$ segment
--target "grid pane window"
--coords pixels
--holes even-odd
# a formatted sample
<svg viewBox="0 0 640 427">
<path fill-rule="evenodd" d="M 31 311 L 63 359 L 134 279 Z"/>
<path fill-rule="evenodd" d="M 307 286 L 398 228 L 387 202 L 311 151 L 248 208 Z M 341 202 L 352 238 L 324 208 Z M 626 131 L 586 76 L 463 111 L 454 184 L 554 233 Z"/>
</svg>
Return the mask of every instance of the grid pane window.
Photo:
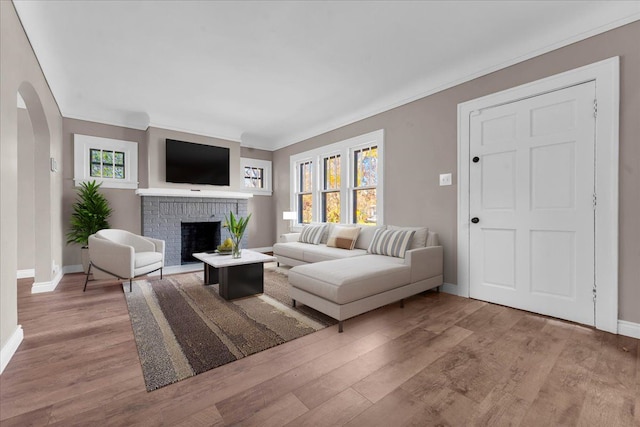
<svg viewBox="0 0 640 427">
<path fill-rule="evenodd" d="M 300 192 L 312 192 L 312 162 L 303 162 L 305 163 L 300 164 Z"/>
<path fill-rule="evenodd" d="M 332 155 L 334 156 L 325 157 L 323 161 L 323 176 L 322 211 L 323 221 L 328 222 L 340 223 L 341 213 L 340 197 L 341 175 L 341 159 L 340 155 Z"/>
<path fill-rule="evenodd" d="M 376 189 L 378 182 L 378 151 L 376 146 L 355 150 L 353 159 L 354 165 L 354 174 L 353 178 L 354 182 L 353 199 L 353 221 L 357 224 L 377 224 L 377 214 L 376 210 L 377 198 Z"/>
<path fill-rule="evenodd" d="M 299 204 L 298 202 L 299 209 L 299 222 L 302 223 L 307 224 L 312 222 L 312 194 L 299 194 Z"/>
<path fill-rule="evenodd" d="M 360 187 L 377 186 L 377 159 L 378 161 L 377 147 L 369 147 L 369 148 L 358 150 L 354 152 L 354 168 L 356 172 L 355 181 L 355 187 Z"/>
<path fill-rule="evenodd" d="M 340 191 L 333 191 L 331 192 L 323 192 L 323 221 L 325 222 L 340 223 L 340 212 L 341 208 L 340 201 Z"/>
<path fill-rule="evenodd" d="M 96 149 L 90 149 L 90 177 L 119 179 L 124 180 L 125 178 L 125 156 L 124 152 Z"/>
<path fill-rule="evenodd" d="M 313 162 L 310 161 L 299 163 L 299 179 L 297 192 L 298 194 L 298 223 L 310 223 L 313 219 L 313 197 L 312 193 L 313 185 Z"/>
<path fill-rule="evenodd" d="M 376 200 L 376 189 L 366 189 L 362 190 L 354 190 L 354 223 L 359 224 L 375 225 L 377 223 Z"/>
<path fill-rule="evenodd" d="M 252 188 L 264 188 L 264 172 L 263 168 L 261 168 L 246 166 L 244 169 L 244 181 L 245 187 Z"/>
</svg>

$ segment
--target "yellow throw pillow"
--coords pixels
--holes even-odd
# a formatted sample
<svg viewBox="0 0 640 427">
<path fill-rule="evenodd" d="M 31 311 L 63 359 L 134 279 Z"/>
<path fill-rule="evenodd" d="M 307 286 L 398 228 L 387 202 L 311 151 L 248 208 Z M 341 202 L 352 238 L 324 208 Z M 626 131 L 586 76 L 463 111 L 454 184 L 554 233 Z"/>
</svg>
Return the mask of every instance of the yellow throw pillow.
<svg viewBox="0 0 640 427">
<path fill-rule="evenodd" d="M 338 226 L 334 226 L 331 234 L 327 242 L 327 246 L 334 247 L 351 250 L 354 248 L 357 239 L 360 231 L 360 227 L 350 227 Z"/>
</svg>

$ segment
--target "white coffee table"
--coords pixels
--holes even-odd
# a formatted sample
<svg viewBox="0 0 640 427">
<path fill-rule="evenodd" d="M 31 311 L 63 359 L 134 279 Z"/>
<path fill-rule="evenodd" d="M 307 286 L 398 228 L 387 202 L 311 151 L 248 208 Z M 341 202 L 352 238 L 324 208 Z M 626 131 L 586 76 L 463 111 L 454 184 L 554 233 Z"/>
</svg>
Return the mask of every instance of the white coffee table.
<svg viewBox="0 0 640 427">
<path fill-rule="evenodd" d="M 194 253 L 193 256 L 204 263 L 204 267 L 205 285 L 219 283 L 219 293 L 221 297 L 228 300 L 263 293 L 264 283 L 264 270 L 263 266 L 265 262 L 277 261 L 275 257 L 267 255 L 247 249 L 243 249 L 241 258 L 234 258 L 230 255 L 223 255 L 216 253 Z"/>
</svg>

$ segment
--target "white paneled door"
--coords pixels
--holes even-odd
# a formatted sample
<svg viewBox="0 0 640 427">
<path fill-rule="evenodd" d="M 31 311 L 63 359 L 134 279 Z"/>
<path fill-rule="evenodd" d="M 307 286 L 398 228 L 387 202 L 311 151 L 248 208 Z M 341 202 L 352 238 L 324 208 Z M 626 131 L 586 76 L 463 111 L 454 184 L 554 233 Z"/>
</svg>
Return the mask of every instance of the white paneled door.
<svg viewBox="0 0 640 427">
<path fill-rule="evenodd" d="M 595 82 L 590 82 L 472 113 L 470 126 L 470 297 L 591 325 L 595 322 L 593 293 L 594 283 L 594 247 L 595 118 L 594 114 Z"/>
</svg>

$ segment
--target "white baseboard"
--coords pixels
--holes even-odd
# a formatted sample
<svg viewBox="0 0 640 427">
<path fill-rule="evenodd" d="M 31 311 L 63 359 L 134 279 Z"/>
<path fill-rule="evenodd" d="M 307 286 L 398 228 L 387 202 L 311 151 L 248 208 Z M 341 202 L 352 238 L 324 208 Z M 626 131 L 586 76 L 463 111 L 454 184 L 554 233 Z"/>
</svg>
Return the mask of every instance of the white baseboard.
<svg viewBox="0 0 640 427">
<path fill-rule="evenodd" d="M 35 269 L 26 269 L 22 270 L 18 270 L 17 273 L 17 279 L 30 278 L 36 277 L 35 276 Z"/>
<path fill-rule="evenodd" d="M 34 282 L 32 285 L 31 293 L 34 294 L 54 291 L 59 283 L 63 276 L 62 270 L 60 270 L 52 280 L 48 282 Z"/>
<path fill-rule="evenodd" d="M 640 339 L 640 324 L 638 323 L 630 322 L 622 320 L 618 320 L 618 334 L 638 339 Z"/>
<path fill-rule="evenodd" d="M 71 265 L 65 266 L 62 268 L 63 274 L 67 274 L 84 272 L 83 267 L 80 263 L 79 265 Z"/>
<path fill-rule="evenodd" d="M 19 346 L 23 339 L 23 330 L 21 325 L 17 325 L 16 329 L 7 342 L 0 351 L 0 374 L 2 373 L 17 350 Z"/>
<path fill-rule="evenodd" d="M 457 296 L 459 291 L 459 287 L 457 285 L 449 283 L 444 282 L 440 287 L 440 290 L 447 293 L 452 294 Z"/>
</svg>

